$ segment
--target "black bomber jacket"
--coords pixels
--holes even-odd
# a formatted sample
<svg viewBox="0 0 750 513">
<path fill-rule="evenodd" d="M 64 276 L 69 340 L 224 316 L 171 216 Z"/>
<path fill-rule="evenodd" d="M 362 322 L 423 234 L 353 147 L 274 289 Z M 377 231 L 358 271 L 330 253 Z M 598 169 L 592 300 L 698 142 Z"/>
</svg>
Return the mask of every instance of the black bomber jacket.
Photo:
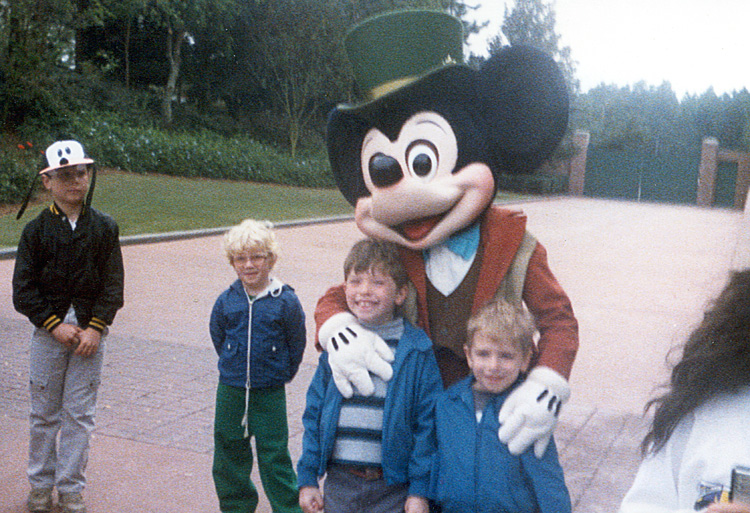
<svg viewBox="0 0 750 513">
<path fill-rule="evenodd" d="M 84 207 L 73 231 L 66 215 L 53 203 L 25 226 L 18 247 L 13 278 L 13 303 L 16 310 L 29 318 L 35 326 L 51 331 L 62 322 L 71 305 L 75 311 L 79 326 L 93 328 L 101 332 L 112 322 L 118 309 L 122 307 L 124 299 L 124 269 L 119 240 L 119 228 L 112 217 L 89 207 Z"/>
</svg>

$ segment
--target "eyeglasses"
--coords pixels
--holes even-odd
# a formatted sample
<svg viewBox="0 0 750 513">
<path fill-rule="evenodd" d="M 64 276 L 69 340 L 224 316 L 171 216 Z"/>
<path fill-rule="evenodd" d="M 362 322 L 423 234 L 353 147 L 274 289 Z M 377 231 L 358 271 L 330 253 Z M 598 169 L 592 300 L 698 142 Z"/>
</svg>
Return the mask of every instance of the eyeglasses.
<svg viewBox="0 0 750 513">
<path fill-rule="evenodd" d="M 259 265 L 263 263 L 270 255 L 266 254 L 256 254 L 248 255 L 244 254 L 240 254 L 233 257 L 233 262 L 242 265 L 247 263 L 248 261 L 254 265 Z"/>
<path fill-rule="evenodd" d="M 88 167 L 84 165 L 78 165 L 80 166 L 72 167 L 62 168 L 45 173 L 50 177 L 64 182 L 72 182 L 83 179 L 88 177 L 89 171 Z"/>
</svg>

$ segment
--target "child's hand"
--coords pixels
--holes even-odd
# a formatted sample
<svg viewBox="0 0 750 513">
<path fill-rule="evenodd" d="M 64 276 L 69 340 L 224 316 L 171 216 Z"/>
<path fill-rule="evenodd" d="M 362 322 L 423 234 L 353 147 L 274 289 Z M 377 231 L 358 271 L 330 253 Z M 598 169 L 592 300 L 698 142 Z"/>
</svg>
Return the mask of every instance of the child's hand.
<svg viewBox="0 0 750 513">
<path fill-rule="evenodd" d="M 69 349 L 75 349 L 79 342 L 79 336 L 82 331 L 80 327 L 71 324 L 61 323 L 54 328 L 51 333 L 54 339 Z"/>
<path fill-rule="evenodd" d="M 408 496 L 405 505 L 405 513 L 428 513 L 429 509 L 428 501 L 424 498 L 419 496 L 412 495 Z"/>
<path fill-rule="evenodd" d="M 101 333 L 92 328 L 88 328 L 81 331 L 78 336 L 79 342 L 78 346 L 75 350 L 74 354 L 84 357 L 89 357 L 95 354 L 98 350 L 101 339 Z"/>
<path fill-rule="evenodd" d="M 322 495 L 317 487 L 308 486 L 300 488 L 299 497 L 299 504 L 304 513 L 320 513 L 323 509 L 323 499 Z"/>
<path fill-rule="evenodd" d="M 706 513 L 750 513 L 750 506 L 745 504 L 739 503 L 713 503 L 706 509 Z"/>
</svg>

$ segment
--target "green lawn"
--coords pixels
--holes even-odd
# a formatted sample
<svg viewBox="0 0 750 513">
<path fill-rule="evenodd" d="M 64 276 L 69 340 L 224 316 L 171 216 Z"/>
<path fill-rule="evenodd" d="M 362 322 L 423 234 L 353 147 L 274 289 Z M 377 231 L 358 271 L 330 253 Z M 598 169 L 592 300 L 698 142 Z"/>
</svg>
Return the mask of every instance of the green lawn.
<svg viewBox="0 0 750 513">
<path fill-rule="evenodd" d="M 318 218 L 353 214 L 353 209 L 337 189 L 315 189 L 232 181 L 173 177 L 161 175 L 144 175 L 113 171 L 99 171 L 93 201 L 93 207 L 113 215 L 119 225 L 122 236 L 183 231 L 231 226 L 246 218 L 267 219 L 275 222 L 299 219 Z M 16 246 L 25 223 L 37 215 L 39 211 L 49 205 L 51 200 L 46 193 L 40 193 L 35 203 L 28 208 L 21 220 L 15 220 L 17 208 L 10 209 L 0 216 L 0 249 Z M 503 201 L 523 197 L 515 194 L 500 193 L 497 199 Z"/>
<path fill-rule="evenodd" d="M 155 175 L 143 175 L 121 172 L 99 171 L 92 204 L 96 208 L 112 215 L 118 222 L 122 236 L 231 226 L 246 218 L 266 219 L 276 221 L 324 217 L 353 214 L 353 209 L 337 189 L 314 189 L 222 180 L 193 179 Z M 40 193 L 37 203 L 29 207 L 20 221 L 15 219 L 17 208 L 0 216 L 0 247 L 12 247 L 16 245 L 24 225 L 51 202 L 47 193 Z"/>
</svg>

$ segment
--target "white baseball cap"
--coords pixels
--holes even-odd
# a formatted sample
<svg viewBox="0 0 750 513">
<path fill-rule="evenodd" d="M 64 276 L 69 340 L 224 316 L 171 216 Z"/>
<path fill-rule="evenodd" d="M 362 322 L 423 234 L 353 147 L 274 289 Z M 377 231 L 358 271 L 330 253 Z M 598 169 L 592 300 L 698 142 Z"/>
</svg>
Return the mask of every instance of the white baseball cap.
<svg viewBox="0 0 750 513">
<path fill-rule="evenodd" d="M 78 142 L 74 140 L 67 140 L 65 141 L 58 141 L 54 143 L 47 148 L 45 153 L 48 163 L 48 167 L 39 172 L 40 175 L 63 167 L 73 166 L 81 164 L 91 164 L 95 161 L 85 156 L 83 146 Z"/>
</svg>

